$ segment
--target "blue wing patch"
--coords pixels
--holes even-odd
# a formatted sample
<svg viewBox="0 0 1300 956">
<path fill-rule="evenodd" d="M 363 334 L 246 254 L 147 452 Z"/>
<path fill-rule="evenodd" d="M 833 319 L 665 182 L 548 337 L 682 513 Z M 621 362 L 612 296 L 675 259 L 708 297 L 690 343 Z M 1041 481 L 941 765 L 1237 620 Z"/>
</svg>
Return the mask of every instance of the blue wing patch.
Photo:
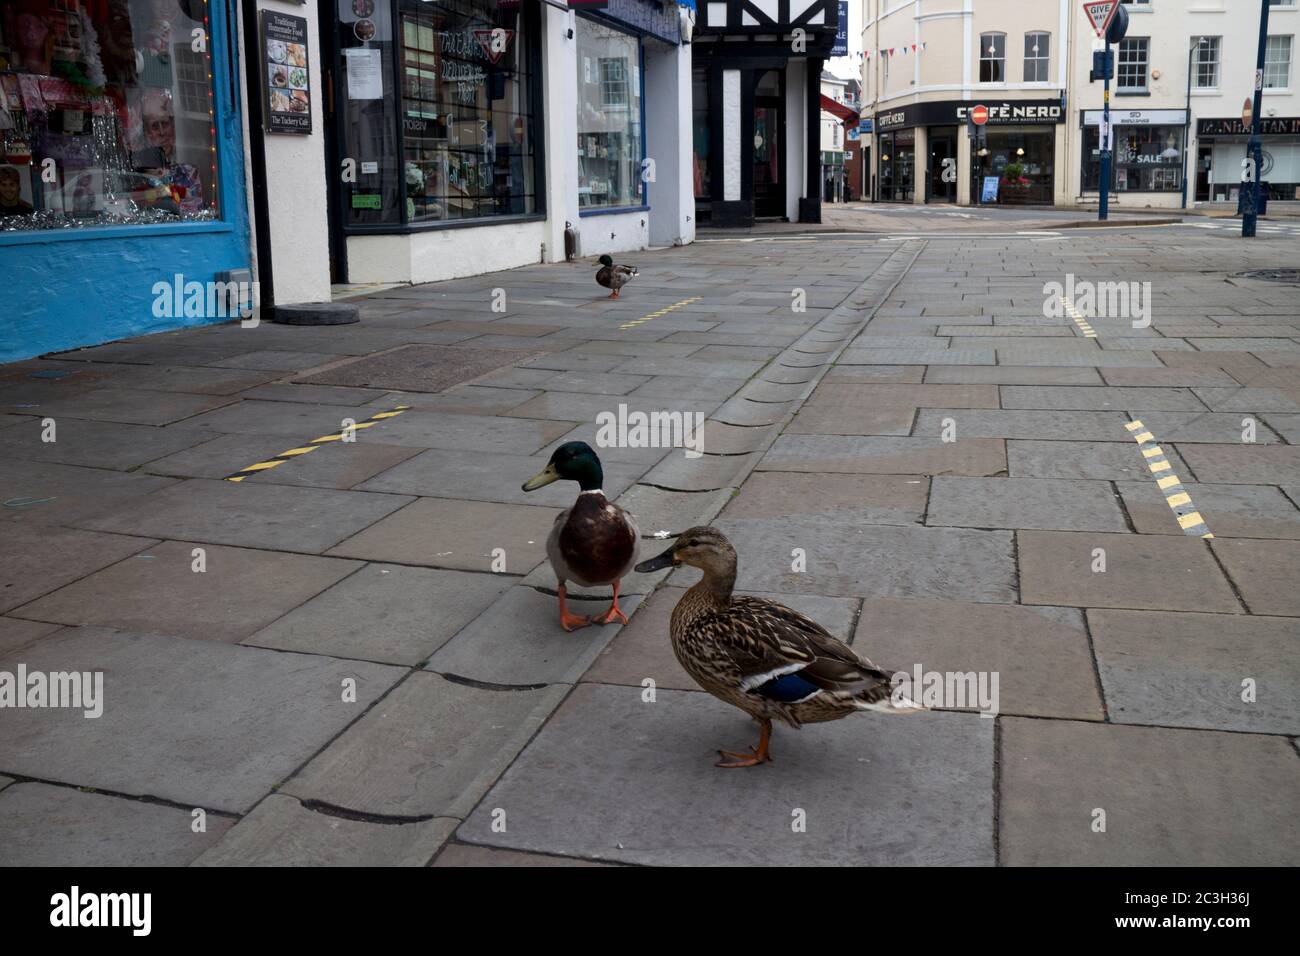
<svg viewBox="0 0 1300 956">
<path fill-rule="evenodd" d="M 790 673 L 770 680 L 754 689 L 754 693 L 771 700 L 783 703 L 791 703 L 802 700 L 819 692 L 821 688 L 804 679 L 797 673 Z"/>
</svg>

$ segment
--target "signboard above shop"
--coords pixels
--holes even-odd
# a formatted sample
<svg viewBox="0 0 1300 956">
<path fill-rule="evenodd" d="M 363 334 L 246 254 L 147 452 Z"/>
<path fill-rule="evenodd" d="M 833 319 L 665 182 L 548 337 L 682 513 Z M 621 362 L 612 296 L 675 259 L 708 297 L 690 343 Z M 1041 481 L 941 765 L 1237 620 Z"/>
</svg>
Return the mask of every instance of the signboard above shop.
<svg viewBox="0 0 1300 956">
<path fill-rule="evenodd" d="M 992 126 L 1057 124 L 1063 122 L 1065 112 L 1059 99 L 1029 100 L 938 101 L 912 104 L 895 109 L 877 112 L 875 116 L 876 129 L 882 132 L 901 128 L 965 124 L 982 116 L 984 125 Z"/>
<path fill-rule="evenodd" d="M 1197 120 L 1196 129 L 1197 136 L 1249 136 L 1252 129 L 1238 118 L 1203 118 Z M 1287 117 L 1269 118 L 1265 117 L 1260 120 L 1260 135 L 1277 135 L 1300 136 L 1300 117 Z"/>
<path fill-rule="evenodd" d="M 1110 120 L 1113 126 L 1152 126 L 1181 125 L 1186 122 L 1187 112 L 1183 109 L 1169 109 L 1135 110 L 1111 109 Z M 1082 126 L 1100 126 L 1104 111 L 1099 110 L 1085 110 L 1082 115 Z"/>
</svg>

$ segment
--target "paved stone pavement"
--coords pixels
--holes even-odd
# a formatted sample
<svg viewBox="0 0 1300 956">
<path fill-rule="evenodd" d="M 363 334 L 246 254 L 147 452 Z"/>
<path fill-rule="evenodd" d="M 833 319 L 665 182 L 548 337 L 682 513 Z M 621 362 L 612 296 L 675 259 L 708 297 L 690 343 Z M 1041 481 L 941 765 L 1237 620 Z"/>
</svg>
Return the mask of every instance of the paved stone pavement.
<svg viewBox="0 0 1300 956">
<path fill-rule="evenodd" d="M 938 218 L 927 236 L 704 232 L 694 246 L 636 255 L 641 275 L 618 302 L 603 298 L 588 264 L 542 266 L 361 297 L 362 324 L 320 328 L 224 325 L 142 338 L 0 367 L 0 672 L 101 671 L 102 716 L 71 709 L 0 709 L 0 863 L 499 865 L 734 864 L 1300 864 L 1300 508 L 1300 299 L 1295 286 L 1229 276 L 1246 267 L 1300 267 L 1300 239 L 1274 233 L 1246 246 L 1225 232 L 1188 227 L 1038 231 L 1017 220 L 953 231 Z M 715 749 L 751 743 L 753 724 L 693 686 L 668 647 L 667 616 L 696 571 L 630 576 L 624 587 L 631 624 L 561 632 L 542 542 L 573 487 L 518 490 L 563 440 L 595 440 L 595 415 L 620 408 L 705 415 L 703 458 L 660 446 L 603 448 L 607 491 L 640 517 L 643 532 L 716 522 L 740 551 L 739 589 L 789 602 L 889 669 L 998 678 L 995 707 L 947 696 L 929 713 L 776 730 L 773 764 L 734 773 L 714 769 Z M 1131 310 L 1151 322 L 1086 313 L 1085 282 L 1139 282 Z M 236 483 L 225 477 L 400 405 L 401 413 Z M 1086 328 L 1044 290 L 1066 280 Z M 576 592 L 579 605 L 595 609 L 608 592 Z"/>
</svg>

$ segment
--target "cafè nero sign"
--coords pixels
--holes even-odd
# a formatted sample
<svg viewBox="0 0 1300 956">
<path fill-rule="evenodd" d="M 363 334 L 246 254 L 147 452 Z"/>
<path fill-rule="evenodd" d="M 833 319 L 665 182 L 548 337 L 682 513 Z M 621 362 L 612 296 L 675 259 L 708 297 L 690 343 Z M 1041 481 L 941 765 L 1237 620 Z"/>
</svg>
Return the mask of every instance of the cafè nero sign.
<svg viewBox="0 0 1300 956">
<path fill-rule="evenodd" d="M 920 126 L 964 125 L 969 122 L 987 126 L 1058 124 L 1064 121 L 1064 110 L 1058 100 L 1002 100 L 938 101 L 910 104 L 896 109 L 879 112 L 874 116 L 877 132 Z"/>
</svg>

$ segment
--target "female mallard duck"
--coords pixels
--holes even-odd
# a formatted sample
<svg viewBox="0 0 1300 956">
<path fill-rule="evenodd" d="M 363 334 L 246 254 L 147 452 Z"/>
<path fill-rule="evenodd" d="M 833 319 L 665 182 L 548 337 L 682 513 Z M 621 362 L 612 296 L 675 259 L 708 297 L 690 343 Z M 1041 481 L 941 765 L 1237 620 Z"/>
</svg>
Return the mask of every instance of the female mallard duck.
<svg viewBox="0 0 1300 956">
<path fill-rule="evenodd" d="M 618 620 L 626 624 L 628 619 L 618 606 L 620 579 L 628 573 L 636 559 L 639 532 L 630 514 L 606 499 L 602 490 L 603 470 L 595 451 L 583 441 L 564 443 L 554 451 L 545 469 L 523 484 L 522 489 L 529 492 L 561 479 L 577 481 L 581 490 L 574 505 L 557 516 L 547 541 L 547 554 L 557 577 L 561 627 L 568 631 L 593 623 L 606 624 Z M 566 583 L 570 579 L 585 587 L 613 584 L 613 602 L 603 615 L 593 618 L 569 614 L 566 605 Z"/>
<path fill-rule="evenodd" d="M 768 750 L 773 718 L 797 728 L 802 724 L 835 720 L 864 709 L 901 714 L 924 709 L 893 690 L 889 673 L 877 668 L 806 616 L 773 601 L 756 597 L 733 597 L 736 574 L 736 551 L 716 528 L 700 526 L 680 533 L 675 544 L 663 553 L 635 566 L 639 573 L 685 564 L 702 569 L 703 579 L 685 593 L 672 612 L 670 630 L 673 651 L 683 668 L 705 691 L 753 716 L 761 724 L 761 741 L 746 754 L 719 750 L 724 768 L 748 767 L 772 760 Z"/>
<path fill-rule="evenodd" d="M 610 255 L 603 255 L 598 259 L 602 267 L 596 272 L 596 280 L 599 285 L 612 290 L 609 298 L 619 298 L 619 290 L 638 274 L 636 266 L 620 265 L 615 265 Z"/>
</svg>

